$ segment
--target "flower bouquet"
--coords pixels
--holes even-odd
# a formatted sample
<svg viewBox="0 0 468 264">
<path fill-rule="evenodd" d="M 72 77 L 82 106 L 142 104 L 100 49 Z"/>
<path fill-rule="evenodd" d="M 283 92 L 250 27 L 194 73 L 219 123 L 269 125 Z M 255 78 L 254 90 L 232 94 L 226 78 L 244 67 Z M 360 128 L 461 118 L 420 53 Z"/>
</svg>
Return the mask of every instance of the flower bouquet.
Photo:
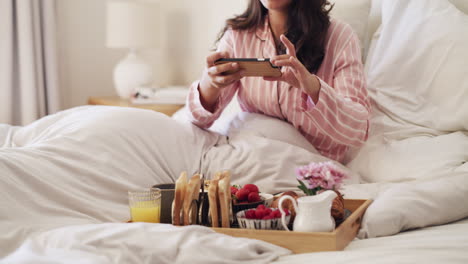
<svg viewBox="0 0 468 264">
<path fill-rule="evenodd" d="M 347 177 L 346 173 L 331 162 L 327 162 L 320 162 L 316 163 L 314 162 L 296 169 L 296 173 L 299 184 L 298 188 L 303 191 L 307 195 L 315 195 L 326 190 L 334 190 L 338 195 L 333 202 L 331 213 L 336 222 L 343 220 L 345 213 L 343 196 L 339 191 L 343 181 Z"/>
</svg>

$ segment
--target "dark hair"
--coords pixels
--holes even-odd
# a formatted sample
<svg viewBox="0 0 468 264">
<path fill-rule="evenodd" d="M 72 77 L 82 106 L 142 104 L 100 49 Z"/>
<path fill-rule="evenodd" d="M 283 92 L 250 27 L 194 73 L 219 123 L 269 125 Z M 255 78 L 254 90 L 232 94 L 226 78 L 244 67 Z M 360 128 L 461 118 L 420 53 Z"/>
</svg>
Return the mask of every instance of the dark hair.
<svg viewBox="0 0 468 264">
<path fill-rule="evenodd" d="M 330 24 L 330 20 L 329 13 L 333 7 L 328 0 L 293 0 L 289 6 L 286 36 L 295 46 L 298 59 L 301 61 L 310 72 L 315 73 L 319 68 L 322 63 L 325 53 L 325 40 Z M 221 31 L 218 37 L 217 42 L 221 39 L 228 28 L 235 30 L 256 30 L 257 26 L 262 28 L 265 16 L 269 11 L 261 4 L 260 0 L 250 0 L 247 8 L 245 12 L 232 18 L 227 20 L 225 26 Z M 279 48 L 280 55 L 286 52 L 285 48 L 282 44 Z"/>
</svg>

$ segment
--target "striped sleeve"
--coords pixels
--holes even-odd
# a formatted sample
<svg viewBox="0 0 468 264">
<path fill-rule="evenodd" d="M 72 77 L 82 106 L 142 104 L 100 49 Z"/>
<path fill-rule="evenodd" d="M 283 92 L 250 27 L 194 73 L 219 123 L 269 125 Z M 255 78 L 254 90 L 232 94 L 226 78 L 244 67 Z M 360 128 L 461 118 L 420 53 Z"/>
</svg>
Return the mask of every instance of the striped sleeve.
<svg viewBox="0 0 468 264">
<path fill-rule="evenodd" d="M 367 93 L 366 86 L 366 81 L 362 64 L 360 51 L 359 42 L 355 33 L 351 31 L 342 50 L 338 55 L 334 70 L 333 87 L 319 78 L 321 86 L 318 103 L 314 104 L 311 98 L 306 95 L 304 99 L 306 100 L 303 104 L 306 115 L 310 118 L 309 122 L 318 129 L 319 133 L 325 134 L 338 144 L 357 147 L 363 144 L 367 139 L 369 126 L 370 110 L 370 104 Z"/>
<path fill-rule="evenodd" d="M 215 105 L 213 113 L 204 108 L 200 100 L 199 81 L 195 81 L 189 89 L 189 94 L 187 98 L 187 101 L 189 120 L 196 125 L 202 128 L 208 128 L 218 119 L 224 109 L 232 99 L 241 84 L 240 81 L 238 81 L 221 89 L 220 95 Z M 228 52 L 230 57 L 234 57 L 233 30 L 228 29 L 219 43 L 217 51 L 224 51 Z"/>
</svg>

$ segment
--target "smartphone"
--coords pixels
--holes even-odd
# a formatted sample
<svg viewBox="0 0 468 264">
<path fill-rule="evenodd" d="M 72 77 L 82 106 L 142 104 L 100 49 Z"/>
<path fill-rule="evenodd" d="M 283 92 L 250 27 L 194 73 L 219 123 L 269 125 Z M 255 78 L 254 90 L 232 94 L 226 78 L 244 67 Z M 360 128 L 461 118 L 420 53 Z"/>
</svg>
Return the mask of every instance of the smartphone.
<svg viewBox="0 0 468 264">
<path fill-rule="evenodd" d="M 238 63 L 241 69 L 245 70 L 245 76 L 250 76 L 273 77 L 278 77 L 282 75 L 280 67 L 272 65 L 268 58 L 222 58 L 215 61 L 215 65 L 218 65 L 228 63 Z M 233 72 L 228 71 L 227 74 L 231 73 Z"/>
</svg>

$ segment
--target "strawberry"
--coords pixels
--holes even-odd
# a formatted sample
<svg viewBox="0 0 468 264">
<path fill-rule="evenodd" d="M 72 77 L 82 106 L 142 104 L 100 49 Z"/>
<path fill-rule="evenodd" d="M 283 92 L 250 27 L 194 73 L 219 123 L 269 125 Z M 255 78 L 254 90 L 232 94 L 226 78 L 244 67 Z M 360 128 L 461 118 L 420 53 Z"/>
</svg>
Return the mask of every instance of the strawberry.
<svg viewBox="0 0 468 264">
<path fill-rule="evenodd" d="M 235 193 L 236 197 L 239 202 L 243 201 L 247 201 L 248 200 L 248 196 L 250 192 L 250 190 L 243 188 L 239 190 Z"/>
<path fill-rule="evenodd" d="M 251 192 L 255 192 L 257 193 L 259 192 L 259 188 L 254 184 L 247 184 L 242 187 L 245 188 L 251 191 Z"/>
<path fill-rule="evenodd" d="M 235 195 L 238 190 L 239 189 L 233 186 L 231 186 L 230 189 L 232 195 Z"/>
<path fill-rule="evenodd" d="M 258 193 L 254 192 L 250 192 L 248 196 L 248 202 L 251 203 L 260 201 L 260 197 Z"/>
</svg>

